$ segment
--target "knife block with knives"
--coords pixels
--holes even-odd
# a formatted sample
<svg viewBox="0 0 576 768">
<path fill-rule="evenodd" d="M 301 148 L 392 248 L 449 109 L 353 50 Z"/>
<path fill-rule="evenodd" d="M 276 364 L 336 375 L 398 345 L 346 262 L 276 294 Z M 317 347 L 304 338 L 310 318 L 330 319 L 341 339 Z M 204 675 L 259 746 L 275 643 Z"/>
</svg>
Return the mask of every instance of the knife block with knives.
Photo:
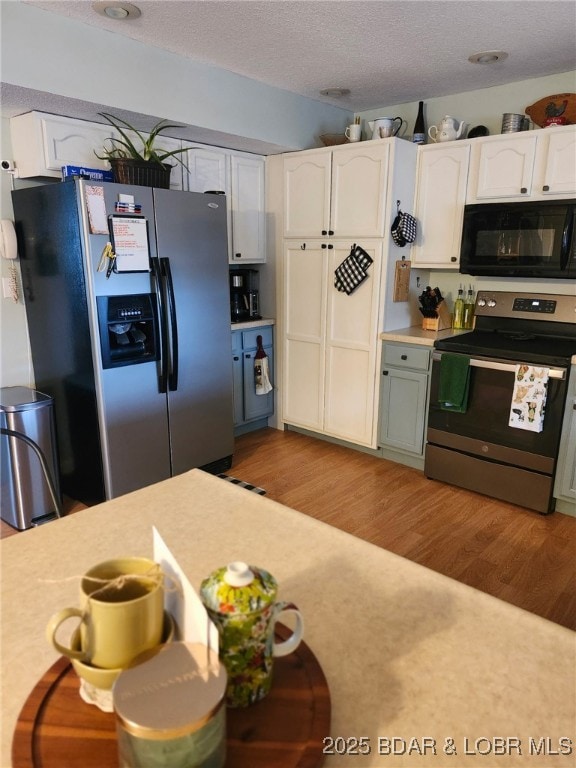
<svg viewBox="0 0 576 768">
<path fill-rule="evenodd" d="M 433 289 L 428 286 L 419 298 L 420 304 L 419 309 L 423 316 L 422 325 L 422 330 L 438 331 L 451 328 L 452 324 L 452 320 L 451 315 L 438 287 Z"/>
</svg>

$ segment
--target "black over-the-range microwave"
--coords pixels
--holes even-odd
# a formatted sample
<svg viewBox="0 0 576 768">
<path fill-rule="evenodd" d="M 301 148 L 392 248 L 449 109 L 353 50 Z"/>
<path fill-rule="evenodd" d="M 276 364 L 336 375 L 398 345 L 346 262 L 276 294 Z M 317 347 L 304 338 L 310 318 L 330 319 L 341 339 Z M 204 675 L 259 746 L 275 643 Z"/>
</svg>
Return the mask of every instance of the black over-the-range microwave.
<svg viewBox="0 0 576 768">
<path fill-rule="evenodd" d="M 460 260 L 460 273 L 479 276 L 576 279 L 576 199 L 564 200 L 553 200 L 465 205 Z"/>
</svg>

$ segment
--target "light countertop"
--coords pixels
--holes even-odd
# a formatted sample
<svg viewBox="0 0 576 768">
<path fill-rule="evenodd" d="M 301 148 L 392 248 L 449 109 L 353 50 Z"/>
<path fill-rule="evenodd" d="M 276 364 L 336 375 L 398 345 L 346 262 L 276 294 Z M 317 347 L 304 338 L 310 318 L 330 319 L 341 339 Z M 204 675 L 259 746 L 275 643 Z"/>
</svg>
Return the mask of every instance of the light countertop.
<svg viewBox="0 0 576 768">
<path fill-rule="evenodd" d="M 2 585 L 2 768 L 9 768 L 12 736 L 19 711 L 38 680 L 58 657 L 43 635 L 50 615 L 64 606 L 77 604 L 78 577 L 99 560 L 126 555 L 152 556 L 152 528 L 154 524 L 197 590 L 202 579 L 217 567 L 236 559 L 269 569 L 280 582 L 279 598 L 294 601 L 305 615 L 305 640 L 324 670 L 331 692 L 332 712 L 331 737 L 365 739 L 371 754 L 336 754 L 326 757 L 325 767 L 436 768 L 515 767 L 565 768 L 574 766 L 576 650 L 575 633 L 427 569 L 270 500 L 196 469 L 180 476 L 0 541 Z M 486 753 L 490 739 L 512 739 L 502 754 Z M 562 738 L 571 739 L 571 754 L 562 753 Z M 395 757 L 386 752 L 386 740 L 396 745 Z M 403 748 L 417 738 L 421 750 Z M 430 747 L 422 752 L 423 738 Z"/>
<path fill-rule="evenodd" d="M 441 331 L 431 331 L 423 330 L 419 325 L 406 328 L 382 332 L 378 335 L 380 340 L 410 344 L 433 347 L 435 341 L 457 335 L 465 334 L 471 331 L 468 330 L 459 330 L 449 329 Z M 576 354 L 571 357 L 571 364 L 576 366 Z"/>
<path fill-rule="evenodd" d="M 457 331 L 450 329 L 439 331 L 435 331 L 423 330 L 419 325 L 406 328 L 382 332 L 378 335 L 381 340 L 397 342 L 402 342 L 410 344 L 416 344 L 424 346 L 433 346 L 436 340 L 446 338 L 458 334 L 466 333 L 469 331 Z"/>
<path fill-rule="evenodd" d="M 259 327 L 267 326 L 275 324 L 275 319 L 267 318 L 263 318 L 259 320 L 253 320 L 244 322 L 236 323 L 231 323 L 231 331 L 248 330 Z"/>
</svg>

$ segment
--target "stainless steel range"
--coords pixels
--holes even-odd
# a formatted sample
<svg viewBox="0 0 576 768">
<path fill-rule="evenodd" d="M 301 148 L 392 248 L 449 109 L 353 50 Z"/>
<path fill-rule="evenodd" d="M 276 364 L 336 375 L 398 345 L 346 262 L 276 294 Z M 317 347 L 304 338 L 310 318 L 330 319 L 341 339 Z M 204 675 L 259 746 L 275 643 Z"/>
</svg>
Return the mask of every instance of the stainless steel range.
<svg viewBox="0 0 576 768">
<path fill-rule="evenodd" d="M 430 402 L 424 472 L 426 476 L 520 505 L 546 514 L 554 510 L 553 488 L 571 357 L 576 355 L 576 297 L 551 294 L 479 291 L 475 305 L 476 319 L 474 331 L 436 342 L 433 357 Z M 459 410 L 444 400 L 449 370 L 458 372 L 465 382 L 464 404 Z"/>
</svg>

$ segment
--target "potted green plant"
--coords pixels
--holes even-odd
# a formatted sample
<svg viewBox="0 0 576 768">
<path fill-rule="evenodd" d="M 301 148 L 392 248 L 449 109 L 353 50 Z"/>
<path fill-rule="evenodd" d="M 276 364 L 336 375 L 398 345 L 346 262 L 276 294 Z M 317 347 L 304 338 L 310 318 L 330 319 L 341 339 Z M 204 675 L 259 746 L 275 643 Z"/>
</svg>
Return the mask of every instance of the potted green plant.
<svg viewBox="0 0 576 768">
<path fill-rule="evenodd" d="M 159 121 L 146 136 L 124 120 L 108 113 L 98 113 L 103 117 L 115 128 L 120 136 L 108 138 L 102 154 L 95 153 L 99 159 L 105 159 L 109 161 L 116 182 L 120 183 L 169 188 L 170 184 L 170 174 L 173 166 L 165 161 L 172 157 L 184 167 L 185 163 L 177 156 L 187 148 L 168 150 L 161 149 L 156 145 L 158 136 L 164 131 L 180 127 L 165 120 Z"/>
</svg>

